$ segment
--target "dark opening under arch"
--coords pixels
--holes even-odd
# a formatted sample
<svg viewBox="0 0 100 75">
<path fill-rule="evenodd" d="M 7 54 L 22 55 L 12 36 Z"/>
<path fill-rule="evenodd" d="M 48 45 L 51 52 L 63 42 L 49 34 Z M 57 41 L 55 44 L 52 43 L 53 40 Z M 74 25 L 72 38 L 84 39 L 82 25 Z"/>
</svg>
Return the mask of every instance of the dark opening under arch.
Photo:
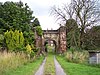
<svg viewBox="0 0 100 75">
<path fill-rule="evenodd" d="M 44 48 L 45 52 L 48 52 L 48 50 L 46 46 L 48 43 L 49 46 L 53 46 L 54 48 L 51 50 L 54 52 L 58 51 L 57 50 L 57 44 L 55 40 L 49 39 L 45 41 L 44 42 L 44 46 L 45 50 Z"/>
</svg>

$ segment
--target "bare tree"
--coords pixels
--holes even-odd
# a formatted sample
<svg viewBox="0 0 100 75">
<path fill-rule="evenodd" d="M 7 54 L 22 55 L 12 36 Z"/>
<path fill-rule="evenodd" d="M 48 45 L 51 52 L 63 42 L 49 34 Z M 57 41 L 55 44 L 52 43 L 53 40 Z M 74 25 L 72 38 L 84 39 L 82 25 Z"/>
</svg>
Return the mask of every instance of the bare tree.
<svg viewBox="0 0 100 75">
<path fill-rule="evenodd" d="M 63 4 L 65 5 L 61 8 L 58 7 L 58 8 L 54 6 L 52 9 L 52 13 L 58 21 L 60 19 L 62 21 L 67 22 L 67 20 L 72 18 L 77 21 L 77 23 L 80 28 L 80 46 L 82 46 L 84 35 L 84 31 L 88 26 L 92 26 L 95 25 L 100 24 L 99 20 L 100 22 L 100 11 L 99 4 L 100 6 L 99 0 L 71 0 L 71 3 L 69 5 Z"/>
<path fill-rule="evenodd" d="M 79 20 L 78 24 L 79 22 L 79 25 L 84 26 L 82 27 L 87 26 L 94 25 L 96 23 L 100 20 L 100 9 L 98 5 L 97 0 L 72 0 L 72 4 L 73 8 L 71 9 L 74 9 L 74 13 L 75 13 L 78 20 Z"/>
<path fill-rule="evenodd" d="M 63 4 L 63 6 L 61 8 L 54 6 L 51 8 L 51 13 L 56 19 L 57 22 L 59 20 L 65 22 L 70 18 L 70 20 L 73 16 L 74 12 L 74 10 L 70 8 L 72 8 L 72 4 L 66 5 L 67 4 Z"/>
<path fill-rule="evenodd" d="M 82 46 L 84 38 L 84 32 L 85 28 L 89 27 L 87 26 L 92 26 L 97 24 L 98 22 L 99 24 L 100 16 L 100 9 L 97 2 L 99 1 L 95 0 L 72 0 L 72 4 L 73 8 L 71 9 L 74 9 L 74 12 L 76 16 L 77 22 L 81 30 L 80 31 L 80 46 Z"/>
</svg>

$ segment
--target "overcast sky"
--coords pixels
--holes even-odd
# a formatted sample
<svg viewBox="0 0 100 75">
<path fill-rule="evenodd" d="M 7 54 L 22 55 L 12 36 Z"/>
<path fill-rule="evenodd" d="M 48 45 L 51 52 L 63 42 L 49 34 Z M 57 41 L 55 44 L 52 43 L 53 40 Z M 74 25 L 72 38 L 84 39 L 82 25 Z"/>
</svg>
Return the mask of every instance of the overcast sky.
<svg viewBox="0 0 100 75">
<path fill-rule="evenodd" d="M 54 17 L 50 15 L 50 11 L 51 7 L 55 5 L 58 6 L 63 6 L 61 5 L 66 3 L 66 4 L 70 3 L 70 0 L 21 0 L 23 3 L 27 3 L 33 12 L 33 15 L 39 19 L 41 26 L 43 30 L 49 28 L 47 29 L 52 29 L 50 28 L 54 29 L 54 30 L 59 28 L 59 24 L 56 23 L 58 22 L 56 22 Z M 20 0 L 0 0 L 0 2 L 11 1 L 15 2 L 19 2 Z"/>
</svg>

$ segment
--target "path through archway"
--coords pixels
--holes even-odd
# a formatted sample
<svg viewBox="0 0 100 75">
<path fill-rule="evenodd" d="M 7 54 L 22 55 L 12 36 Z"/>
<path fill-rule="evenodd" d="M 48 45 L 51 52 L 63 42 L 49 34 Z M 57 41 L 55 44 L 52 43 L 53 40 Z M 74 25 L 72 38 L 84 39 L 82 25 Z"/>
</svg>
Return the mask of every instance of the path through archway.
<svg viewBox="0 0 100 75">
<path fill-rule="evenodd" d="M 46 53 L 50 52 L 55 53 L 57 49 L 57 45 L 55 40 L 48 39 L 48 41 L 47 39 L 44 43 L 45 52 L 48 52 Z"/>
</svg>

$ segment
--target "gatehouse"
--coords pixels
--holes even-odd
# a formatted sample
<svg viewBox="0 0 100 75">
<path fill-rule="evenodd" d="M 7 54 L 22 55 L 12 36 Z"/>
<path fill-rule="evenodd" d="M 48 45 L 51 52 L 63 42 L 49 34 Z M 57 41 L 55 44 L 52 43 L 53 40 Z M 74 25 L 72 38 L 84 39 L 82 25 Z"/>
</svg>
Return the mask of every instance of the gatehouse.
<svg viewBox="0 0 100 75">
<path fill-rule="evenodd" d="M 41 36 L 35 35 L 36 39 L 35 37 L 36 41 L 36 47 L 41 48 L 39 49 L 44 50 L 44 48 L 46 44 L 47 41 L 50 45 L 51 44 L 53 43 L 55 46 L 55 52 L 60 53 L 64 53 L 66 50 L 66 44 L 67 46 L 66 41 L 66 27 L 65 26 L 61 26 L 60 28 L 56 30 L 51 30 L 53 29 L 50 30 L 46 29 L 48 30 L 43 30 L 43 35 Z"/>
</svg>

